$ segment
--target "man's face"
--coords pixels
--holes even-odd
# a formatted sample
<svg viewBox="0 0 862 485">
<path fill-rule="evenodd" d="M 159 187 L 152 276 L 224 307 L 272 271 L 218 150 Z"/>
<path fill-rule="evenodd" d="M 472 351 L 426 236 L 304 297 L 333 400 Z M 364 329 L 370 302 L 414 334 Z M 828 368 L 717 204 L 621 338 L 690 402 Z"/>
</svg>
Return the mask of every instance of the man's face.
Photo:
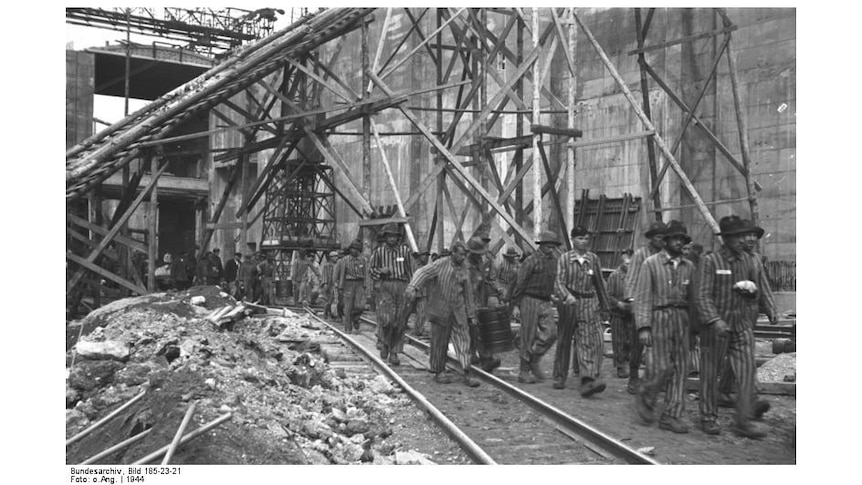
<svg viewBox="0 0 862 485">
<path fill-rule="evenodd" d="M 745 242 L 745 250 L 750 253 L 753 252 L 757 244 L 758 239 L 756 234 L 754 232 L 750 232 L 743 235 Z"/>
<path fill-rule="evenodd" d="M 630 254 L 626 253 L 622 255 L 622 265 L 626 267 L 628 267 L 631 261 L 632 257 Z"/>
<path fill-rule="evenodd" d="M 452 262 L 456 265 L 462 265 L 466 258 L 466 250 L 461 248 L 457 248 L 452 251 L 451 256 Z"/>
<path fill-rule="evenodd" d="M 350 250 L 350 255 L 354 257 L 358 257 L 359 253 L 359 251 L 357 248 L 353 247 L 351 247 Z"/>
<path fill-rule="evenodd" d="M 658 250 L 664 248 L 665 244 L 665 240 L 664 235 L 653 235 L 649 240 L 649 245 L 654 248 Z"/>
<path fill-rule="evenodd" d="M 556 245 L 551 243 L 540 243 L 539 245 L 539 249 L 543 254 L 548 255 L 552 252 Z"/>
<path fill-rule="evenodd" d="M 679 235 L 675 235 L 665 238 L 664 239 L 665 245 L 665 249 L 671 257 L 676 257 L 682 255 L 682 248 L 685 243 L 685 238 Z"/>
<path fill-rule="evenodd" d="M 746 237 L 744 234 L 738 234 L 732 235 L 722 236 L 725 246 L 733 253 L 737 254 L 741 253 L 746 250 L 747 246 Z"/>
<path fill-rule="evenodd" d="M 684 244 L 682 247 L 682 254 L 684 257 L 688 257 L 691 253 L 691 243 L 687 243 L 689 244 Z"/>
<path fill-rule="evenodd" d="M 392 234 L 388 234 L 386 237 L 386 244 L 391 247 L 393 247 L 397 244 L 399 237 L 396 235 Z"/>
<path fill-rule="evenodd" d="M 588 249 L 590 241 L 590 235 L 580 235 L 582 236 L 577 236 L 572 239 L 572 243 L 574 248 L 580 251 L 585 251 Z"/>
</svg>

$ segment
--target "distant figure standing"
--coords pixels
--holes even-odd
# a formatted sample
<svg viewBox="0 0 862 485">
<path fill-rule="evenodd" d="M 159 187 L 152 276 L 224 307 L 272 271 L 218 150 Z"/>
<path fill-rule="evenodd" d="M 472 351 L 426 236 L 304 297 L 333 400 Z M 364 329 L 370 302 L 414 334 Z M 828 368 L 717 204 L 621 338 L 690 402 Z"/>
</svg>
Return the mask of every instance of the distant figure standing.
<svg viewBox="0 0 862 485">
<path fill-rule="evenodd" d="M 260 279 L 261 291 L 261 305 L 275 305 L 275 295 L 274 272 L 275 271 L 274 258 L 272 252 L 267 251 L 264 258 L 257 266 L 257 271 Z"/>
<path fill-rule="evenodd" d="M 511 298 L 513 287 L 517 278 L 519 268 L 521 264 L 518 259 L 519 255 L 516 249 L 510 246 L 503 255 L 503 261 L 497 266 L 496 273 L 496 280 L 504 290 L 504 292 L 500 299 L 504 303 L 509 303 Z"/>
<path fill-rule="evenodd" d="M 225 279 L 228 285 L 228 292 L 235 296 L 238 294 L 238 279 L 237 279 L 242 256 L 240 252 L 235 253 L 234 258 L 227 262 L 225 266 Z"/>
<path fill-rule="evenodd" d="M 170 269 L 171 277 L 177 290 L 187 290 L 191 285 L 191 280 L 189 276 L 187 260 L 188 255 L 180 252 L 172 261 Z"/>
<path fill-rule="evenodd" d="M 321 270 L 322 275 L 321 294 L 325 306 L 323 316 L 330 319 L 333 316 L 332 307 L 336 292 L 333 278 L 334 272 L 334 268 L 338 260 L 338 251 L 330 251 L 325 257 Z"/>
<path fill-rule="evenodd" d="M 338 283 L 339 292 L 343 294 L 344 330 L 347 333 L 359 332 L 360 327 L 359 317 L 365 309 L 365 293 L 367 274 L 367 263 L 365 257 L 360 254 L 362 250 L 362 243 L 358 240 L 352 242 L 349 247 L 350 254 L 343 259 L 343 271 L 340 275 L 341 279 Z"/>
<path fill-rule="evenodd" d="M 243 255 L 238 274 L 238 280 L 241 285 L 239 289 L 237 299 L 248 299 L 249 301 L 253 301 L 254 293 L 256 266 L 255 262 L 251 256 Z"/>
<path fill-rule="evenodd" d="M 385 239 L 384 243 L 372 252 L 370 263 L 370 273 L 377 285 L 376 306 L 378 325 L 377 337 L 381 345 L 380 352 L 381 359 L 387 359 L 391 365 L 399 365 L 400 361 L 397 354 L 403 350 L 403 339 L 405 331 L 406 318 L 404 314 L 406 310 L 405 291 L 414 271 L 413 260 L 410 250 L 406 245 L 400 243 L 401 231 L 395 223 L 385 224 L 382 233 Z"/>
<path fill-rule="evenodd" d="M 627 248 L 621 254 L 621 265 L 610 274 L 607 284 L 607 290 L 611 307 L 610 316 L 612 339 L 613 358 L 618 378 L 628 378 L 631 372 L 637 373 L 638 369 L 630 370 L 630 357 L 632 347 L 636 338 L 635 326 L 632 313 L 628 311 L 628 306 L 625 301 L 625 281 L 633 251 Z"/>
</svg>

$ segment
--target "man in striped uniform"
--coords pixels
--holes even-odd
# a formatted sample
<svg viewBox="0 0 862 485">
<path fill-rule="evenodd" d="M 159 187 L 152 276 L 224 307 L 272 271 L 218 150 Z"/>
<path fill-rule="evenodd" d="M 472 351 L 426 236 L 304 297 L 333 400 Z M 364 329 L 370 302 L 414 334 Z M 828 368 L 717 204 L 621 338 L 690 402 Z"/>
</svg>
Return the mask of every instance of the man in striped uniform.
<svg viewBox="0 0 862 485">
<path fill-rule="evenodd" d="M 381 344 L 380 357 L 389 360 L 390 364 L 399 366 L 400 362 L 397 354 L 403 350 L 403 339 L 405 331 L 406 318 L 404 314 L 406 309 L 405 294 L 406 287 L 414 273 L 412 253 L 407 246 L 399 243 L 401 232 L 395 223 L 389 223 L 384 226 L 385 243 L 374 250 L 371 256 L 370 269 L 372 278 L 379 282 L 376 306 L 378 325 L 378 338 Z"/>
<path fill-rule="evenodd" d="M 731 396 L 735 382 L 734 376 L 729 357 L 725 356 L 719 374 L 719 386 L 718 405 L 722 407 L 735 407 L 735 402 Z M 763 266 L 760 254 L 756 251 L 758 240 L 764 235 L 764 230 L 748 219 L 743 219 L 743 225 L 750 230 L 744 234 L 746 244 L 745 251 L 753 258 L 752 263 L 756 266 L 760 267 L 764 274 L 768 276 Z M 767 315 L 771 324 L 775 324 L 779 321 L 773 294 L 767 276 L 759 292 L 759 311 Z M 759 419 L 770 409 L 771 405 L 767 400 L 758 398 L 756 394 L 757 380 L 755 380 L 755 393 L 752 405 L 752 413 L 755 419 Z M 750 316 L 753 325 L 755 325 L 759 315 L 756 312 Z"/>
<path fill-rule="evenodd" d="M 567 376 L 573 335 L 575 340 L 581 385 L 580 392 L 584 398 L 605 390 L 606 385 L 601 379 L 601 367 L 603 355 L 603 332 L 598 308 L 608 312 L 609 304 L 598 256 L 589 250 L 590 234 L 584 227 L 578 226 L 571 231 L 573 249 L 563 254 L 558 261 L 555 288 L 556 295 L 561 302 L 562 313 L 559 320 L 558 337 L 554 366 L 554 389 L 564 389 Z"/>
<path fill-rule="evenodd" d="M 413 335 L 417 337 L 423 336 L 425 331 L 425 325 L 427 321 L 427 307 L 428 301 L 426 288 L 420 288 L 417 293 L 416 299 L 415 310 L 416 315 L 413 330 Z M 422 251 L 414 255 L 414 263 L 417 270 L 428 264 L 429 251 Z M 409 313 L 405 318 L 409 318 Z"/>
<path fill-rule="evenodd" d="M 428 286 L 428 317 L 431 323 L 430 369 L 435 375 L 435 381 L 442 384 L 450 383 L 451 379 L 446 373 L 446 357 L 448 344 L 451 338 L 456 357 L 461 366 L 463 383 L 474 388 L 480 384 L 470 376 L 470 335 L 469 328 L 476 314 L 469 273 L 466 262 L 467 249 L 463 242 L 458 241 L 452 244 L 450 256 L 440 258 L 436 261 L 417 270 L 407 287 L 406 294 L 408 298 L 416 298 L 420 288 Z"/>
<path fill-rule="evenodd" d="M 558 314 L 557 309 L 552 299 L 559 255 L 558 249 L 560 242 L 556 233 L 549 231 L 541 232 L 538 242 L 539 248 L 526 259 L 519 269 L 511 295 L 512 316 L 521 319 L 519 354 L 520 362 L 519 382 L 532 383 L 546 379 L 539 361 L 556 340 Z"/>
<path fill-rule="evenodd" d="M 468 253 L 467 262 L 474 301 L 475 308 L 489 308 L 489 301 L 492 296 L 499 297 L 501 291 L 491 273 L 490 261 L 486 256 L 488 243 L 474 236 L 467 243 Z M 480 364 L 484 371 L 491 372 L 501 364 L 501 360 L 497 358 L 483 340 L 476 320 L 470 327 L 470 334 L 471 362 Z"/>
<path fill-rule="evenodd" d="M 358 332 L 360 327 L 359 317 L 365 309 L 365 287 L 367 275 L 366 270 L 367 265 L 365 257 L 361 255 L 362 243 L 357 240 L 350 244 L 349 249 L 350 253 L 343 259 L 343 265 L 338 284 L 339 291 L 343 296 L 343 321 L 346 333 Z"/>
<path fill-rule="evenodd" d="M 658 427 L 678 433 L 688 433 L 688 427 L 680 421 L 684 409 L 685 381 L 687 376 L 689 320 L 690 303 L 692 298 L 691 280 L 694 267 L 692 263 L 682 257 L 682 246 L 691 240 L 683 223 L 673 220 L 668 224 L 665 234 L 665 248 L 645 260 L 640 270 L 634 293 L 634 315 L 639 340 L 644 346 L 652 348 L 652 357 L 647 364 L 647 371 L 638 390 L 637 409 L 642 418 L 650 423 L 655 420 L 654 411 L 656 397 L 660 391 L 665 391 L 665 405 Z"/>
<path fill-rule="evenodd" d="M 330 319 L 332 316 L 332 304 L 334 300 L 336 291 L 333 282 L 334 267 L 337 263 L 338 257 L 337 251 L 331 251 L 326 256 L 321 268 L 322 277 L 321 292 L 325 307 L 323 316 Z"/>
<path fill-rule="evenodd" d="M 273 252 L 267 250 L 265 258 L 258 264 L 257 269 L 260 277 L 262 297 L 261 302 L 262 305 L 275 305 L 275 296 L 274 273 L 275 269 Z"/>
<path fill-rule="evenodd" d="M 664 246 L 664 233 L 666 226 L 662 221 L 652 223 L 644 235 L 648 240 L 648 244 L 639 248 L 634 252 L 625 281 L 625 291 L 627 310 L 631 312 L 632 308 L 634 289 L 641 266 L 646 259 L 662 250 Z M 644 348 L 638 339 L 634 339 L 629 360 L 630 372 L 627 390 L 630 394 L 636 394 L 639 378 L 639 371 L 644 355 Z"/>
<path fill-rule="evenodd" d="M 509 247 L 503 255 L 503 261 L 496 267 L 496 279 L 505 291 L 501 299 L 505 301 L 511 300 L 512 296 L 513 287 L 517 278 L 519 268 L 521 264 L 518 260 L 519 254 L 513 247 Z"/>
<path fill-rule="evenodd" d="M 702 324 L 701 333 L 701 386 L 699 403 L 703 431 L 709 434 L 720 434 L 720 427 L 717 422 L 717 375 L 724 356 L 729 354 L 732 370 L 738 381 L 739 395 L 736 401 L 736 416 L 732 430 L 735 434 L 752 439 L 762 438 L 766 434 L 751 423 L 756 371 L 754 349 L 753 320 L 751 316 L 757 314 L 759 297 L 768 284 L 762 269 L 746 251 L 746 235 L 752 231 L 737 215 L 722 217 L 719 223 L 723 245 L 719 250 L 704 257 L 699 272 L 695 301 Z"/>
<path fill-rule="evenodd" d="M 627 378 L 630 374 L 629 363 L 631 352 L 636 335 L 632 313 L 628 311 L 628 306 L 625 300 L 625 280 L 633 251 L 628 248 L 621 253 L 621 265 L 611 273 L 607 282 L 607 289 L 611 308 L 610 315 L 613 355 L 618 377 Z"/>
</svg>

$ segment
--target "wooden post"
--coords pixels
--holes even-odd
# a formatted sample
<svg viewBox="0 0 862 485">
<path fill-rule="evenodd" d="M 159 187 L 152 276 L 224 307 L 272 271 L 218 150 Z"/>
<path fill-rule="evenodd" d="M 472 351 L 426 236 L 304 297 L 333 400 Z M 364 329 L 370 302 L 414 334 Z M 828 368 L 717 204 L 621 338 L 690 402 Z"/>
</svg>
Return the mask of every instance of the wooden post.
<svg viewBox="0 0 862 485">
<path fill-rule="evenodd" d="M 624 95 L 641 121 L 648 130 L 656 131 L 655 141 L 670 165 L 677 174 L 702 215 L 716 234 L 720 232 L 719 226 L 695 188 L 661 137 L 657 134 L 657 130 L 648 117 L 643 112 L 623 79 L 611 62 L 589 29 L 575 12 L 575 19 L 599 55 L 603 63 L 617 82 Z"/>
<path fill-rule="evenodd" d="M 534 163 L 533 168 L 533 232 L 534 240 L 538 240 L 542 228 L 540 223 L 543 219 L 541 190 L 542 186 L 542 169 L 539 163 Z M 537 61 L 532 64 L 532 115 L 531 124 L 535 125 L 540 123 L 540 96 L 541 76 L 539 62 Z M 532 32 L 532 46 L 535 51 L 539 46 L 539 27 L 538 8 L 534 7 L 531 10 Z M 534 159 L 539 152 L 540 134 L 533 133 L 532 152 Z"/>
<path fill-rule="evenodd" d="M 157 290 L 156 286 L 155 271 L 157 266 L 158 252 L 158 193 L 157 184 L 153 188 L 150 195 L 148 223 L 148 237 L 149 241 L 148 252 L 147 287 L 153 293 Z M 147 150 L 148 157 L 150 161 L 150 173 L 155 174 L 158 170 L 158 161 L 152 154 L 152 150 Z"/>
<path fill-rule="evenodd" d="M 574 143 L 576 139 L 572 137 L 568 139 L 566 146 L 567 160 L 567 188 L 566 209 L 567 213 L 568 227 L 574 228 L 575 186 L 575 150 Z M 567 97 L 567 128 L 574 129 L 574 118 L 576 90 L 576 72 L 570 72 Z M 569 7 L 567 11 L 568 30 L 567 28 L 569 57 L 572 59 L 572 63 L 576 65 L 577 43 L 576 23 L 573 20 L 573 15 L 574 7 Z M 568 238 L 570 234 L 565 234 L 564 237 Z"/>
<path fill-rule="evenodd" d="M 649 163 L 649 169 L 651 184 L 651 191 L 653 195 L 653 204 L 655 211 L 654 216 L 656 221 L 662 221 L 661 200 L 660 193 L 658 188 L 661 181 L 657 173 L 657 161 L 652 136 L 645 139 Z M 640 80 L 644 113 L 647 118 L 651 120 L 651 105 L 649 95 L 649 88 L 646 70 L 646 61 L 644 52 L 638 52 L 638 62 L 640 70 Z M 640 8 L 634 8 L 636 27 L 638 50 L 643 49 L 645 37 L 646 33 L 642 25 Z"/>
<path fill-rule="evenodd" d="M 362 196 L 370 200 L 371 177 L 370 154 L 370 119 L 367 114 L 362 117 Z M 362 85 L 370 88 L 362 93 L 363 98 L 367 97 L 370 92 L 372 84 L 368 76 L 367 72 L 369 68 L 369 24 L 363 21 L 361 31 L 361 64 L 363 69 L 362 76 Z M 388 21 L 391 9 L 388 10 L 381 35 L 381 43 L 386 34 L 386 25 Z M 378 49 L 378 56 L 379 58 L 380 49 Z"/>
<path fill-rule="evenodd" d="M 728 38 L 727 49 L 727 58 L 735 109 L 740 141 L 740 146 L 742 153 L 743 164 L 745 168 L 745 175 L 747 193 L 750 207 L 752 221 L 757 224 L 759 220 L 759 210 L 756 195 L 756 190 L 750 169 L 751 165 L 749 145 L 749 140 L 747 130 L 747 123 L 739 92 L 736 70 L 735 58 Z"/>
<path fill-rule="evenodd" d="M 398 211 L 399 217 L 407 217 L 399 192 L 398 187 L 393 174 L 376 126 L 370 119 L 370 123 L 387 176 L 389 182 L 393 191 Z M 413 252 L 418 252 L 419 250 L 409 222 L 405 222 L 404 225 L 408 241 Z"/>
<path fill-rule="evenodd" d="M 437 178 L 437 189 L 435 201 L 435 212 L 434 217 L 438 224 L 437 231 L 438 251 L 442 252 L 445 244 L 445 219 L 443 203 L 443 192 L 446 184 L 445 175 L 445 171 L 441 171 Z M 442 33 L 439 29 L 436 36 L 437 60 L 437 85 L 443 84 Z M 443 95 L 442 91 L 437 91 L 437 132 L 442 134 L 443 128 Z M 437 27 L 442 26 L 442 20 L 443 10 L 438 8 L 436 11 Z M 435 165 L 447 163 L 438 155 L 433 155 L 435 163 Z"/>
</svg>

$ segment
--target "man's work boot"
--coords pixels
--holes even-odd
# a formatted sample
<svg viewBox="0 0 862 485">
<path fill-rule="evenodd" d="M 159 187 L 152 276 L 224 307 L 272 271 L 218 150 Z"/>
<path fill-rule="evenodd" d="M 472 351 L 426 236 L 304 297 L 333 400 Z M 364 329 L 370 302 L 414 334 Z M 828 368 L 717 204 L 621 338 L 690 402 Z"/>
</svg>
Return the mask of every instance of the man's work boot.
<svg viewBox="0 0 862 485">
<path fill-rule="evenodd" d="M 445 371 L 435 374 L 434 381 L 439 384 L 449 384 L 453 381 L 452 380 L 448 373 L 447 374 Z"/>
<path fill-rule="evenodd" d="M 501 365 L 501 360 L 497 357 L 493 356 L 489 358 L 484 360 L 481 365 L 482 370 L 486 372 L 490 373 Z"/>
<path fill-rule="evenodd" d="M 620 368 L 619 366 L 617 373 L 619 378 L 627 378 L 630 376 L 629 369 L 625 366 L 621 366 Z"/>
<path fill-rule="evenodd" d="M 636 373 L 630 374 L 626 389 L 627 392 L 634 395 L 638 393 L 639 380 Z"/>
<path fill-rule="evenodd" d="M 536 382 L 536 380 L 530 372 L 530 362 L 522 359 L 520 362 L 520 369 L 518 377 L 518 382 L 531 384 Z"/>
<path fill-rule="evenodd" d="M 712 435 L 716 435 L 720 434 L 720 427 L 716 421 L 712 420 L 703 420 L 701 424 L 702 426 L 702 430 L 707 434 Z"/>
<path fill-rule="evenodd" d="M 766 400 L 758 399 L 753 403 L 752 408 L 752 412 L 755 419 L 761 419 L 764 414 L 771 408 L 771 404 Z"/>
<path fill-rule="evenodd" d="M 736 405 L 736 400 L 728 394 L 724 393 L 719 393 L 717 400 L 717 406 L 724 408 L 734 408 Z"/>
<path fill-rule="evenodd" d="M 566 379 L 561 377 L 555 377 L 552 386 L 555 389 L 564 389 L 565 385 Z"/>
<path fill-rule="evenodd" d="M 659 428 L 662 429 L 671 431 L 675 433 L 682 434 L 689 432 L 689 428 L 677 418 L 672 417 L 667 415 L 663 415 L 659 421 Z"/>
<path fill-rule="evenodd" d="M 385 360 L 388 359 L 389 355 L 389 350 L 388 346 L 384 345 L 381 345 L 380 350 L 380 355 L 381 359 Z"/>
<path fill-rule="evenodd" d="M 391 352 L 389 355 L 388 362 L 389 360 L 390 365 L 396 366 L 400 366 L 400 361 L 398 357 L 396 352 Z"/>
<path fill-rule="evenodd" d="M 473 353 L 470 358 L 470 364 L 473 365 L 478 365 L 480 361 L 479 357 L 477 354 Z"/>
<path fill-rule="evenodd" d="M 762 438 L 766 436 L 765 432 L 758 429 L 752 423 L 748 422 L 735 422 L 731 427 L 731 431 L 736 435 L 750 439 L 758 439 Z"/>
<path fill-rule="evenodd" d="M 652 395 L 645 386 L 641 385 L 637 388 L 636 407 L 639 416 L 647 423 L 651 423 L 655 422 L 654 407 Z"/>
<path fill-rule="evenodd" d="M 477 387 L 481 384 L 478 381 L 471 377 L 470 372 L 469 370 L 466 370 L 463 375 L 463 382 L 466 386 L 471 387 Z"/>
<path fill-rule="evenodd" d="M 540 363 L 542 356 L 537 355 L 533 355 L 529 361 L 529 365 L 530 369 L 538 382 L 544 381 L 547 377 L 545 373 L 541 369 Z"/>
<path fill-rule="evenodd" d="M 600 380 L 584 379 L 581 386 L 580 393 L 582 397 L 586 398 L 601 392 L 605 390 L 606 384 Z"/>
</svg>

